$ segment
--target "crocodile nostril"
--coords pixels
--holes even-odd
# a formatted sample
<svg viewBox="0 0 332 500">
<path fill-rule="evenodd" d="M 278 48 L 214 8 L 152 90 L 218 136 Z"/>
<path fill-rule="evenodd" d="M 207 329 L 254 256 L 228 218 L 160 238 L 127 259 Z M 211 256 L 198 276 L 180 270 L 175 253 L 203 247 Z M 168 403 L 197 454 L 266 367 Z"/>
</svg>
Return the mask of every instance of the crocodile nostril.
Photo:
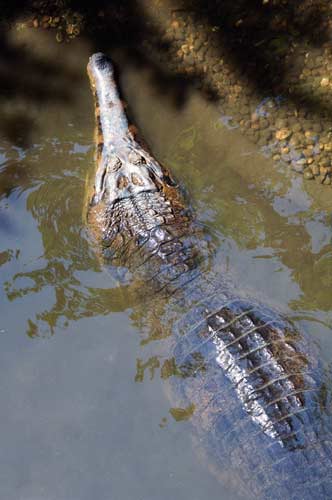
<svg viewBox="0 0 332 500">
<path fill-rule="evenodd" d="M 129 154 L 128 158 L 130 162 L 131 163 L 135 165 L 145 164 L 146 162 L 143 156 L 141 156 L 138 152 L 134 151 L 131 151 Z"/>
</svg>

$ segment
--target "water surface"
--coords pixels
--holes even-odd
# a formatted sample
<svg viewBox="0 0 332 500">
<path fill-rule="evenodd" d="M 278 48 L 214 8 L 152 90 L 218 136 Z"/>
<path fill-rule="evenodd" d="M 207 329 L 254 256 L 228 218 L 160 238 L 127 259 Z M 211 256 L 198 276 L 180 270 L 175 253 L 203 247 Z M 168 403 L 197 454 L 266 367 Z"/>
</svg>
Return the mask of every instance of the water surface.
<svg viewBox="0 0 332 500">
<path fill-rule="evenodd" d="M 93 106 L 85 70 L 90 47 L 78 40 L 65 49 L 45 33 L 18 32 L 12 35 L 12 44 L 27 47 L 33 59 L 43 62 L 56 61 L 56 71 L 44 70 L 43 80 L 48 92 L 38 98 L 27 91 L 13 100 L 13 108 L 5 110 L 15 124 L 23 114 L 28 120 L 30 130 L 14 127 L 14 133 L 0 139 L 0 379 L 2 444 L 0 454 L 0 497 L 9 500 L 87 500 L 92 498 L 119 500 L 165 500 L 170 498 L 198 500 L 236 498 L 236 493 L 218 482 L 193 444 L 189 421 L 176 421 L 170 412 L 170 404 L 160 376 L 158 342 L 148 342 L 146 331 L 139 328 L 138 305 L 131 301 L 126 288 L 101 266 L 89 242 L 82 216 L 86 177 L 93 167 Z M 120 70 L 120 82 L 131 113 L 157 158 L 169 166 L 186 190 L 196 213 L 218 240 L 218 257 L 237 285 L 289 315 L 300 328 L 305 328 L 321 350 L 322 358 L 329 363 L 332 353 L 332 200 L 329 189 L 308 183 L 281 165 L 279 170 L 237 131 L 228 129 L 214 107 L 194 92 L 183 106 L 178 107 L 171 92 L 158 88 L 148 70 L 132 66 L 121 53 L 113 54 Z M 20 76 L 28 91 L 33 76 L 27 71 Z"/>
</svg>

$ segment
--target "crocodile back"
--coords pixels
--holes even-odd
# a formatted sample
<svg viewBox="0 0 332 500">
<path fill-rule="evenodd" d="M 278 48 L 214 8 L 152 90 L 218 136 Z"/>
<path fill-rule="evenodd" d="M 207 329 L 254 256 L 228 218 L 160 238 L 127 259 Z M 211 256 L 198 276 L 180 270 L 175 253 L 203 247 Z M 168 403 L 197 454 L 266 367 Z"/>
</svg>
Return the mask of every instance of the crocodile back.
<svg viewBox="0 0 332 500">
<path fill-rule="evenodd" d="M 178 395 L 178 404 L 193 407 L 191 420 L 199 440 L 215 463 L 214 470 L 224 480 L 232 477 L 235 482 L 235 488 L 248 498 L 259 498 L 324 499 L 332 497 L 332 466 L 331 417 L 327 402 L 329 389 L 324 380 L 325 375 L 313 345 L 278 313 L 254 302 L 236 298 L 230 291 L 217 285 L 219 279 L 215 273 L 209 282 L 210 293 L 212 281 L 216 290 L 200 300 L 197 293 L 196 298 L 187 300 L 188 306 L 174 328 L 173 358 L 176 370 L 171 379 L 172 391 Z M 196 291 L 205 286 L 196 284 Z"/>
</svg>

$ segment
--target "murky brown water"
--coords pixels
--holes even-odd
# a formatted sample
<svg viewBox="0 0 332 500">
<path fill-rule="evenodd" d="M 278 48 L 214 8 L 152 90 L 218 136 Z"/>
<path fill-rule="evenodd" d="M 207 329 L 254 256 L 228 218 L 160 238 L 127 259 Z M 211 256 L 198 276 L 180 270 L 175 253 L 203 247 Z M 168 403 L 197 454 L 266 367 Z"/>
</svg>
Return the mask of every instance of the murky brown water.
<svg viewBox="0 0 332 500">
<path fill-rule="evenodd" d="M 90 48 L 78 40 L 65 49 L 43 33 L 18 32 L 13 37 L 13 44 L 24 43 L 37 61 L 57 60 L 57 71 L 51 75 L 45 70 L 45 82 L 50 94 L 47 99 L 21 95 L 12 110 L 13 121 L 18 111 L 29 119 L 29 134 L 17 127 L 11 140 L 0 139 L 0 359 L 1 428 L 2 442 L 0 454 L 0 498 L 35 500 L 107 499 L 118 500 L 165 500 L 170 498 L 199 500 L 236 498 L 236 494 L 225 489 L 210 473 L 192 446 L 189 423 L 176 421 L 169 412 L 170 406 L 159 376 L 153 376 L 153 360 L 157 353 L 153 342 L 144 343 L 144 334 L 135 325 L 135 304 L 129 303 L 125 288 L 101 268 L 86 237 L 82 216 L 86 176 L 93 166 L 93 108 L 85 70 Z M 318 183 L 306 184 L 293 172 L 279 171 L 235 130 L 225 128 L 213 106 L 194 93 L 181 109 L 176 107 L 172 95 L 156 87 L 148 72 L 131 66 L 117 53 L 114 57 L 121 72 L 121 85 L 136 122 L 157 157 L 168 165 L 188 191 L 198 215 L 217 236 L 220 242 L 219 256 L 237 283 L 288 314 L 309 331 L 328 363 L 332 354 L 332 202 L 329 190 L 322 190 Z M 135 367 L 150 359 L 151 378 L 147 370 L 141 383 Z M 20 75 L 27 90 L 33 74 Z"/>
</svg>

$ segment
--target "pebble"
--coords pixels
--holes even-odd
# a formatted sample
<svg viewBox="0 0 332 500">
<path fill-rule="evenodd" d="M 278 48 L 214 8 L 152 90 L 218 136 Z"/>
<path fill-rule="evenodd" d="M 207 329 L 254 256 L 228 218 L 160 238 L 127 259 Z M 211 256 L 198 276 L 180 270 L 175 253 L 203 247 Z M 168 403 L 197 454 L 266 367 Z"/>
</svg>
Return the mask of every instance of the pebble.
<svg viewBox="0 0 332 500">
<path fill-rule="evenodd" d="M 282 141 L 288 139 L 292 135 L 292 131 L 290 129 L 286 128 L 282 128 L 282 129 L 276 131 L 275 136 L 278 141 Z"/>
<path fill-rule="evenodd" d="M 314 176 L 312 171 L 309 167 L 309 169 L 306 169 L 304 173 L 304 178 L 308 180 L 310 180 L 314 179 Z"/>
<path fill-rule="evenodd" d="M 321 87 L 328 87 L 330 83 L 330 82 L 329 78 L 326 77 L 322 78 L 322 79 L 320 83 Z"/>
<path fill-rule="evenodd" d="M 305 137 L 307 138 L 311 138 L 315 136 L 315 133 L 313 131 L 309 130 L 308 130 L 306 131 L 305 132 Z"/>
<path fill-rule="evenodd" d="M 292 166 L 294 170 L 300 173 L 302 173 L 304 170 L 307 163 L 306 159 L 298 159 L 300 160 L 292 161 Z"/>
<path fill-rule="evenodd" d="M 292 131 L 295 132 L 301 132 L 302 130 L 302 125 L 299 123 L 295 123 L 292 127 Z"/>
<path fill-rule="evenodd" d="M 288 125 L 288 123 L 287 119 L 279 118 L 278 118 L 275 123 L 276 128 L 279 129 L 285 129 Z"/>
<path fill-rule="evenodd" d="M 320 172 L 320 169 L 318 165 L 314 165 L 312 168 L 312 172 L 314 176 L 319 176 Z"/>
<path fill-rule="evenodd" d="M 324 168 L 326 168 L 330 167 L 331 163 L 330 159 L 327 157 L 323 157 L 320 162 L 320 166 Z"/>
<path fill-rule="evenodd" d="M 60 43 L 63 41 L 64 37 L 62 32 L 60 31 L 59 30 L 56 34 L 56 40 L 59 44 Z"/>
</svg>

